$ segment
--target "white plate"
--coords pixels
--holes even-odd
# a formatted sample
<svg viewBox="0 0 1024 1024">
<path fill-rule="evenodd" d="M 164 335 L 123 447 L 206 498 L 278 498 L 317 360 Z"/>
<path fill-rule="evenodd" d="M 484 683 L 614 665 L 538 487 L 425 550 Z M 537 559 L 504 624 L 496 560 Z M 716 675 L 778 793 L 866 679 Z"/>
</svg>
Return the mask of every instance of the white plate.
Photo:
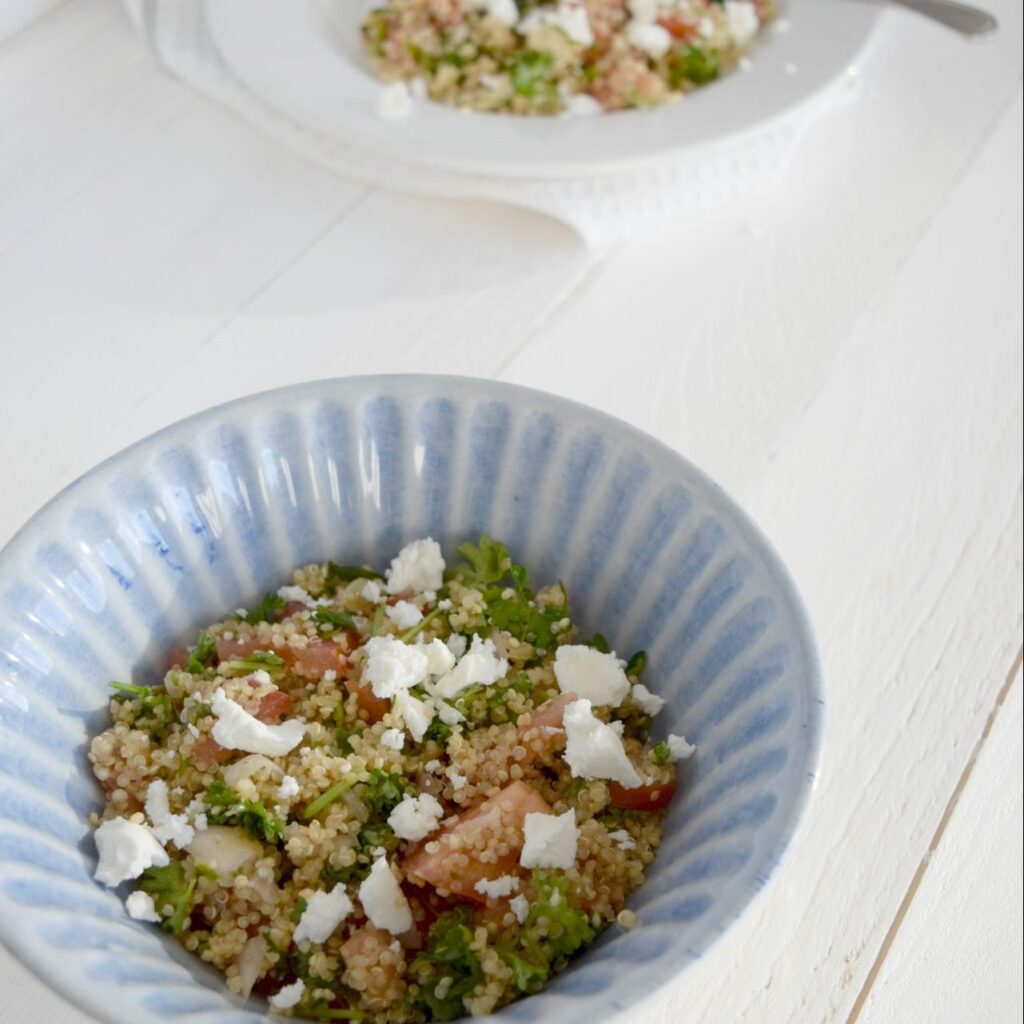
<svg viewBox="0 0 1024 1024">
<path fill-rule="evenodd" d="M 458 172 L 520 177 L 563 177 L 616 171 L 759 130 L 807 105 L 853 65 L 866 45 L 879 13 L 873 3 L 855 0 L 788 0 L 783 9 L 790 31 L 780 35 L 770 29 L 752 52 L 753 68 L 749 73 L 735 72 L 668 107 L 577 118 L 530 118 L 496 114 L 470 114 L 427 100 L 416 102 L 411 116 L 399 121 L 384 121 L 374 113 L 381 86 L 371 73 L 364 53 L 358 24 L 373 0 L 209 0 L 209 25 L 222 57 L 237 76 L 266 101 L 304 125 L 386 158 Z"/>
</svg>

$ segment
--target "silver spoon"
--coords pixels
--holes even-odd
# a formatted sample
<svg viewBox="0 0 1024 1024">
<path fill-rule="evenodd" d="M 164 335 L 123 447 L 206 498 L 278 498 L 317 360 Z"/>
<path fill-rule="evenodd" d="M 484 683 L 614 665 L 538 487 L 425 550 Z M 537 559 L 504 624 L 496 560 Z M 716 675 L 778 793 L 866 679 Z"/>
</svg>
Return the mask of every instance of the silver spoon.
<svg viewBox="0 0 1024 1024">
<path fill-rule="evenodd" d="M 945 25 L 966 36 L 977 38 L 988 36 L 996 31 L 998 23 L 994 17 L 983 10 L 950 0 L 892 0 L 898 5 L 904 6 Z"/>
</svg>

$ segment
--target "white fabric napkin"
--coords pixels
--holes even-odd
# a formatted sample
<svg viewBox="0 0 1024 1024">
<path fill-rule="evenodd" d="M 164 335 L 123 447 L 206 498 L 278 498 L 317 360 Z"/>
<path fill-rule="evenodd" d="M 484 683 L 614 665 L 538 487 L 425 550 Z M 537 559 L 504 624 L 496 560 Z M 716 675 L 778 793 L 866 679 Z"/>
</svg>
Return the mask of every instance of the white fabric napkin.
<svg viewBox="0 0 1024 1024">
<path fill-rule="evenodd" d="M 730 142 L 706 146 L 681 158 L 667 159 L 626 171 L 581 178 L 512 178 L 440 171 L 380 157 L 308 127 L 275 108 L 241 81 L 225 63 L 206 24 L 206 0 L 123 0 L 131 20 L 150 47 L 156 60 L 169 72 L 230 109 L 297 152 L 346 177 L 399 190 L 449 198 L 473 198 L 508 203 L 542 212 L 568 224 L 590 245 L 599 249 L 652 231 L 661 226 L 770 189 L 781 177 L 807 125 L 851 96 L 850 88 L 836 88 L 821 94 L 790 117 Z"/>
</svg>

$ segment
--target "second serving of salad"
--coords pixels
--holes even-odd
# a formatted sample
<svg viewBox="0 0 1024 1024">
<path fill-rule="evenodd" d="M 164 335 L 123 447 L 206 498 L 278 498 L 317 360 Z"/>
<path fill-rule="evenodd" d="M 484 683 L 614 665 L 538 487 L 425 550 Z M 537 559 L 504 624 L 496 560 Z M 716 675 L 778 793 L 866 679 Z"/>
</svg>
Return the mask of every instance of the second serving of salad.
<svg viewBox="0 0 1024 1024">
<path fill-rule="evenodd" d="M 363 20 L 363 34 L 376 74 L 393 84 L 390 110 L 405 112 L 409 92 L 469 110 L 531 115 L 582 114 L 658 105 L 677 100 L 734 67 L 749 68 L 748 52 L 759 32 L 775 15 L 774 0 L 380 0 Z"/>
</svg>

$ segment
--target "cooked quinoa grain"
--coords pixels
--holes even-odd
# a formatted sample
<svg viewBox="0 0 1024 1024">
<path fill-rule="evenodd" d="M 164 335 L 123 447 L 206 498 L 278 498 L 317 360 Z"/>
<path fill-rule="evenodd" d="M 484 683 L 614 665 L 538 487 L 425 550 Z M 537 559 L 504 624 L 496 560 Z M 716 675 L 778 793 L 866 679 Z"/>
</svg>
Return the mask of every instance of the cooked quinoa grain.
<svg viewBox="0 0 1024 1024">
<path fill-rule="evenodd" d="M 776 10 L 772 0 L 467 0 L 387 0 L 374 7 L 363 20 L 363 37 L 377 74 L 387 82 L 412 82 L 432 99 L 470 110 L 532 115 L 577 114 L 657 105 L 676 100 L 737 65 Z"/>
<path fill-rule="evenodd" d="M 91 741 L 90 760 L 107 797 L 104 812 L 94 817 L 100 858 L 96 876 L 108 884 L 137 880 L 128 909 L 177 936 L 185 948 L 222 971 L 233 994 L 269 996 L 275 1012 L 301 1017 L 419 1024 L 485 1014 L 540 988 L 609 925 L 632 928 L 637 916 L 624 905 L 656 855 L 665 808 L 676 790 L 675 757 L 689 755 L 685 742 L 648 744 L 650 694 L 637 683 L 646 660 L 642 652 L 621 663 L 598 634 L 567 665 L 594 665 L 593 676 L 557 669 L 555 651 L 575 640 L 567 593 L 559 585 L 532 592 L 524 567 L 512 563 L 504 546 L 484 537 L 459 549 L 465 561 L 448 571 L 436 543 L 426 538 L 402 549 L 383 578 L 364 566 L 313 565 L 295 571 L 290 585 L 202 630 L 191 647 L 174 652 L 162 686 L 112 685 L 111 726 Z M 564 713 L 585 704 L 615 756 L 589 756 L 586 777 L 575 777 L 563 754 L 578 716 Z M 615 783 L 622 756 L 634 767 L 638 784 Z"/>
</svg>

